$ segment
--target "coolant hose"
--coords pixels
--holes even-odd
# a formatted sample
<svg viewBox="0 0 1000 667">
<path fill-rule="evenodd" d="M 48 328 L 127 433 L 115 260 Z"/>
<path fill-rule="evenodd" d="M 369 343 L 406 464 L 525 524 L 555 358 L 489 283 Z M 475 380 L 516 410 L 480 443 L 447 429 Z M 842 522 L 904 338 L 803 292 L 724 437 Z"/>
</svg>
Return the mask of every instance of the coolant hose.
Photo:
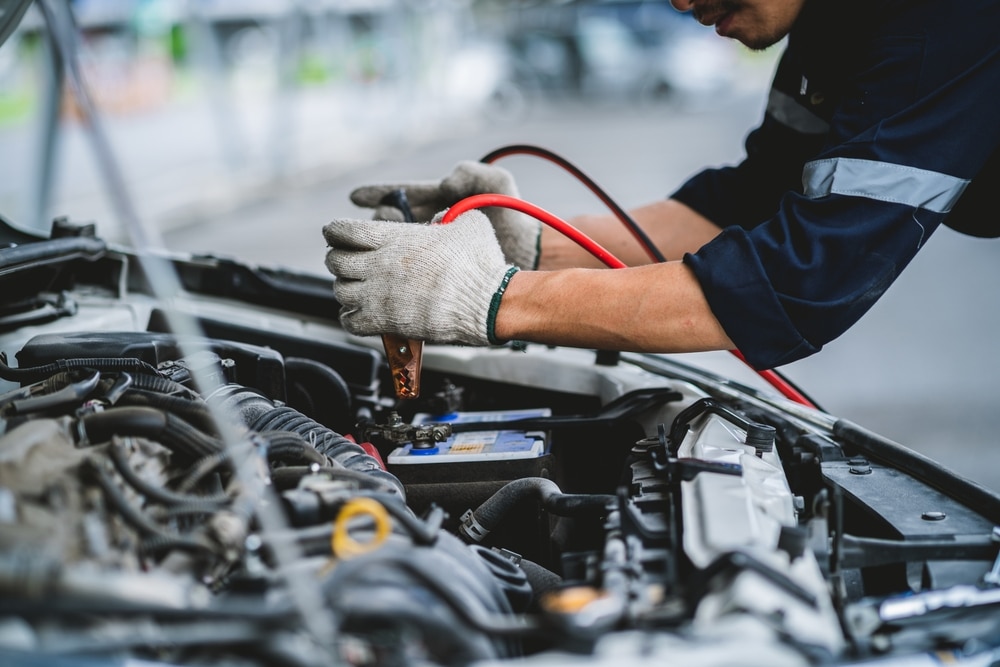
<svg viewBox="0 0 1000 667">
<path fill-rule="evenodd" d="M 555 482 L 546 478 L 530 477 L 515 480 L 507 484 L 473 511 L 466 512 L 458 531 L 465 540 L 471 543 L 481 542 L 520 501 L 533 498 L 538 501 L 547 512 L 559 516 L 574 516 L 599 514 L 607 509 L 608 504 L 616 500 L 616 496 L 601 494 L 563 494 Z"/>
<path fill-rule="evenodd" d="M 213 436 L 220 436 L 218 428 L 209 409 L 203 402 L 187 398 L 147 390 L 130 388 L 116 401 L 115 406 L 149 407 L 157 408 L 180 417 L 198 429 Z"/>
<path fill-rule="evenodd" d="M 563 582 L 563 578 L 554 572 L 532 561 L 525 559 L 520 559 L 518 565 L 525 575 L 533 593 L 534 599 L 538 599 L 547 593 L 560 587 Z"/>
<path fill-rule="evenodd" d="M 223 443 L 219 440 L 201 432 L 179 417 L 152 407 L 120 407 L 89 414 L 77 421 L 81 443 L 100 443 L 109 441 L 114 436 L 139 436 L 158 442 L 175 453 L 191 460 L 195 460 L 223 450 Z"/>
<path fill-rule="evenodd" d="M 318 451 L 327 456 L 335 463 L 347 469 L 365 473 L 384 482 L 401 497 L 405 497 L 403 485 L 395 476 L 383 470 L 378 461 L 357 444 L 290 407 L 281 406 L 264 413 L 248 426 L 252 430 L 260 432 L 275 431 L 286 431 L 300 435 Z"/>
</svg>

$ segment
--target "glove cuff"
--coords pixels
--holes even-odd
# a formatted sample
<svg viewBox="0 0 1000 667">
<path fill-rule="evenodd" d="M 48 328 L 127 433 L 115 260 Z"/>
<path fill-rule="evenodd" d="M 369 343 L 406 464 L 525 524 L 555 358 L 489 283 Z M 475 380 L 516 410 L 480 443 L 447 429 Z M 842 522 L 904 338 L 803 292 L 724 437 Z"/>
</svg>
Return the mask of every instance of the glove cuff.
<svg viewBox="0 0 1000 667">
<path fill-rule="evenodd" d="M 537 269 L 541 251 L 541 238 L 542 227 L 541 223 L 527 215 L 510 211 L 504 211 L 504 215 L 499 217 L 495 228 L 497 237 L 507 261 L 529 271 Z"/>
<path fill-rule="evenodd" d="M 488 340 L 491 345 L 501 345 L 507 342 L 497 338 L 495 331 L 496 319 L 502 298 L 512 277 L 520 269 L 516 266 L 511 266 L 505 273 L 499 286 L 492 298 L 488 308 L 486 324 L 487 336 Z"/>
<path fill-rule="evenodd" d="M 535 243 L 535 249 L 532 270 L 537 270 L 540 259 L 542 246 L 542 230 L 541 225 L 539 225 L 537 231 Z"/>
</svg>

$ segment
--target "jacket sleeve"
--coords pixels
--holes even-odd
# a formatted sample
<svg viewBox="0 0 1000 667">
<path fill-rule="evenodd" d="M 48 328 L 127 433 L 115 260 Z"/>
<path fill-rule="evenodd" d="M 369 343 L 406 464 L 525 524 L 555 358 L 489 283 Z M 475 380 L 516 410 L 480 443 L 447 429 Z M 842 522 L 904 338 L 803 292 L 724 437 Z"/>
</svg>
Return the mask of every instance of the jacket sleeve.
<svg viewBox="0 0 1000 667">
<path fill-rule="evenodd" d="M 848 75 L 829 79 L 834 90 L 809 90 L 809 59 L 799 59 L 792 43 L 779 65 L 763 125 L 747 138 L 747 158 L 737 167 L 706 171 L 696 176 L 673 195 L 725 229 L 717 238 L 684 260 L 699 280 L 713 313 L 752 366 L 769 369 L 808 356 L 852 326 L 887 289 L 948 214 L 1000 144 L 1000 115 L 995 104 L 982 104 L 1000 89 L 1000 47 L 994 38 L 1000 23 L 1000 2 L 982 0 L 982 21 L 959 25 L 947 3 L 923 3 L 926 16 L 903 12 L 899 20 L 889 22 L 840 63 Z M 809 100 L 835 100 L 828 114 L 815 114 Z"/>
</svg>

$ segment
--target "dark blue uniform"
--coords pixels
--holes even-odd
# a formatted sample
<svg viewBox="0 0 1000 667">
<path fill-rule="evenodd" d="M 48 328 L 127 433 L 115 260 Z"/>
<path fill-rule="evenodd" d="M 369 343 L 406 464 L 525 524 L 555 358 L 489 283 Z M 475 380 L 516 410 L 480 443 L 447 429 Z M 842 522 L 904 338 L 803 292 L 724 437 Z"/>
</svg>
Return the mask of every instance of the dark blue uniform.
<svg viewBox="0 0 1000 667">
<path fill-rule="evenodd" d="M 853 325 L 885 291 L 940 224 L 977 236 L 1000 237 L 1000 213 L 996 211 L 1000 180 L 1000 0 L 807 0 L 777 69 L 762 124 L 746 138 L 746 160 L 734 167 L 708 170 L 695 176 L 672 195 L 723 228 L 722 234 L 697 252 L 684 258 L 699 280 L 712 310 L 732 340 L 755 368 L 772 368 L 813 354 Z"/>
</svg>

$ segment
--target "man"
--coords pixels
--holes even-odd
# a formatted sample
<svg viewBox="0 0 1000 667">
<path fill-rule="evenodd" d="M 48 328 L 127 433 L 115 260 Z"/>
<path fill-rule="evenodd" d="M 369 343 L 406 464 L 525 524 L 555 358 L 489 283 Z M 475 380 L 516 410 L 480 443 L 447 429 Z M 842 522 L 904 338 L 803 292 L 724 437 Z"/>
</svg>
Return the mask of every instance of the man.
<svg viewBox="0 0 1000 667">
<path fill-rule="evenodd" d="M 992 190 L 1000 180 L 1000 0 L 671 0 L 676 8 L 755 50 L 789 39 L 777 69 L 763 123 L 746 138 L 746 158 L 739 166 L 703 171 L 668 198 L 632 212 L 669 261 L 649 266 L 617 222 L 595 216 L 572 221 L 633 268 L 611 271 L 597 269 L 569 240 L 508 209 L 466 213 L 449 225 L 405 225 L 395 222 L 335 220 L 324 228 L 343 325 L 357 334 L 396 333 L 424 340 L 484 345 L 512 339 L 604 349 L 683 352 L 738 348 L 756 369 L 772 368 L 811 355 L 854 324 L 879 298 L 941 223 L 976 236 L 1000 237 L 1000 218 L 992 209 Z M 517 193 L 509 174 L 495 167 L 464 162 L 439 183 L 410 184 L 408 189 L 421 221 L 477 191 Z M 376 208 L 376 217 L 390 217 L 379 202 L 392 185 L 363 187 L 351 195 L 356 204 Z"/>
</svg>

